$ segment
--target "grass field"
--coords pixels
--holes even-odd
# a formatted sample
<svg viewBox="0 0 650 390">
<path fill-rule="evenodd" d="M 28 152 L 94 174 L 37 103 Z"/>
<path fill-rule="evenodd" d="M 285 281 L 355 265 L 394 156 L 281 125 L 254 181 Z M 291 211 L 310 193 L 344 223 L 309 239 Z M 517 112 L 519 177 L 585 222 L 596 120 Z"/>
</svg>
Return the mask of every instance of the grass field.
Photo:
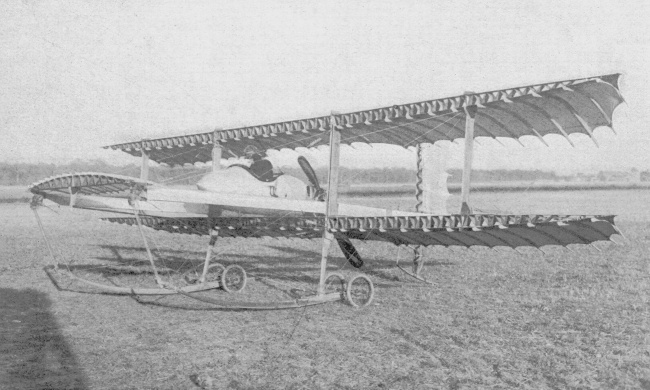
<svg viewBox="0 0 650 390">
<path fill-rule="evenodd" d="M 30 193 L 27 190 L 27 186 L 0 186 L 0 203 L 8 203 L 27 202 L 31 197 Z"/>
<path fill-rule="evenodd" d="M 180 303 L 172 299 L 141 304 L 132 298 L 58 291 L 41 268 L 51 261 L 27 203 L 0 203 L 0 389 L 77 388 L 102 389 L 193 389 L 192 375 L 212 378 L 214 389 L 320 388 L 437 389 L 517 388 L 522 389 L 650 389 L 650 203 L 648 190 L 569 193 L 481 194 L 472 199 L 486 211 L 613 213 L 630 243 L 617 236 L 618 245 L 605 243 L 584 247 L 507 250 L 428 248 L 425 273 L 434 286 L 420 285 L 395 269 L 395 258 L 408 261 L 407 249 L 377 243 L 357 245 L 377 289 L 373 305 L 357 310 L 339 302 L 303 309 L 261 312 L 193 310 L 168 307 Z M 250 272 L 249 285 L 238 299 L 278 296 L 289 287 L 317 284 L 320 241 L 220 239 L 218 246 L 223 264 L 240 264 Z M 99 222 L 96 214 L 63 208 L 40 211 L 45 227 L 62 257 L 89 272 L 98 264 L 139 264 L 147 260 L 137 229 Z M 165 263 L 201 262 L 207 239 L 147 231 Z M 411 201 L 400 197 L 360 201 L 408 209 Z M 352 271 L 337 248 L 329 269 L 351 275 Z M 118 283 L 121 279 L 110 274 L 107 279 Z"/>
</svg>

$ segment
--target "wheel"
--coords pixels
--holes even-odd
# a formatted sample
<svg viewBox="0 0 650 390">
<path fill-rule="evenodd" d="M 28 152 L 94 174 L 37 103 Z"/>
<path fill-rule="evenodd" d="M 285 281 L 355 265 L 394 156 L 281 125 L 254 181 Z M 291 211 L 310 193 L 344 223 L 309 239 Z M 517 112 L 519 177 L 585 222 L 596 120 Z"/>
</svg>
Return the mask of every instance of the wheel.
<svg viewBox="0 0 650 390">
<path fill-rule="evenodd" d="M 221 287 L 226 291 L 230 293 L 234 292 L 238 292 L 244 289 L 247 281 L 246 271 L 240 266 L 236 265 L 231 265 L 226 267 L 221 275 Z"/>
<path fill-rule="evenodd" d="M 371 303 L 374 296 L 374 286 L 369 277 L 359 274 L 351 278 L 346 285 L 346 298 L 349 304 L 357 308 L 366 306 Z"/>
<path fill-rule="evenodd" d="M 213 263 L 208 266 L 208 270 L 206 274 L 205 281 L 206 282 L 210 282 L 217 281 L 221 280 L 221 276 L 222 276 L 226 268 L 223 264 L 219 263 Z"/>
<path fill-rule="evenodd" d="M 209 282 L 220 281 L 221 276 L 225 269 L 223 265 L 215 262 L 209 265 L 205 277 L 205 283 Z M 185 274 L 184 279 L 187 284 L 195 284 L 199 282 L 201 275 L 196 268 L 189 271 L 189 273 Z"/>
<path fill-rule="evenodd" d="M 344 277 L 340 274 L 336 273 L 332 273 L 327 276 L 325 283 L 325 293 L 340 293 L 345 291 L 345 281 Z"/>
</svg>

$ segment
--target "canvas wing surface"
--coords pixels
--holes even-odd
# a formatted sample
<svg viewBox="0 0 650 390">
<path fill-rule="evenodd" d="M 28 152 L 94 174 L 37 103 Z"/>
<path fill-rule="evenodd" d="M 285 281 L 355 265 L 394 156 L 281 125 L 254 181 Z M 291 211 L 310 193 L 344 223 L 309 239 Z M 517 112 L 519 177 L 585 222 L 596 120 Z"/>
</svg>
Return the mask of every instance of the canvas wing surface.
<svg viewBox="0 0 650 390">
<path fill-rule="evenodd" d="M 61 194 L 79 193 L 85 195 L 111 195 L 126 194 L 133 188 L 137 186 L 144 188 L 155 184 L 152 182 L 138 179 L 133 177 L 102 173 L 90 172 L 77 173 L 65 174 L 53 176 L 31 184 L 27 189 L 34 194 L 55 193 L 63 193 Z"/>
<path fill-rule="evenodd" d="M 283 218 L 265 217 L 211 218 L 175 218 L 141 217 L 142 224 L 151 228 L 172 233 L 208 235 L 211 228 L 218 230 L 220 236 L 254 238 L 270 237 L 301 238 L 309 239 L 321 237 L 325 228 L 336 236 L 365 241 L 385 241 L 396 245 L 453 246 L 469 247 L 473 246 L 496 247 L 533 247 L 538 248 L 549 245 L 589 244 L 599 241 L 608 241 L 614 235 L 619 233 L 615 225 L 613 216 L 493 215 L 477 214 L 473 215 L 360 217 L 329 217 L 326 223 L 323 218 L 289 217 Z M 104 218 L 105 221 L 130 225 L 137 225 L 135 217 L 122 218 Z"/>
<path fill-rule="evenodd" d="M 464 137 L 465 107 L 477 107 L 474 137 L 519 139 L 524 136 L 535 136 L 545 143 L 544 137 L 553 134 L 568 138 L 569 134 L 580 133 L 593 137 L 593 130 L 600 126 L 612 127 L 612 116 L 617 106 L 623 102 L 618 83 L 620 73 L 594 77 L 560 81 L 478 93 L 467 93 L 463 95 L 347 113 L 259 125 L 111 145 L 105 148 L 123 151 L 139 157 L 144 149 L 151 160 L 171 166 L 211 161 L 213 144 L 221 146 L 225 156 L 242 156 L 244 148 L 252 144 L 261 150 L 306 147 L 315 147 L 328 144 L 328 132 L 333 126 L 341 131 L 341 143 L 350 144 L 355 142 L 392 144 L 407 147 L 423 143 L 433 143 L 444 140 L 451 141 Z"/>
</svg>

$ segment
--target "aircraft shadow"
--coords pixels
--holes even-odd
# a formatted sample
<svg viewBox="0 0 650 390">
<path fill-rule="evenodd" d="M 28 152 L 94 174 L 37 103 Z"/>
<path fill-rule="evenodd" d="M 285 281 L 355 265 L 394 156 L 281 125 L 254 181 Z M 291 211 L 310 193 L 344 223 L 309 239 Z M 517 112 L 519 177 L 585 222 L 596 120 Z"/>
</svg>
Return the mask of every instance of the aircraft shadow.
<svg viewBox="0 0 650 390">
<path fill-rule="evenodd" d="M 283 293 L 292 298 L 314 294 L 319 281 L 320 251 L 300 249 L 285 246 L 267 245 L 266 248 L 282 252 L 280 256 L 261 255 L 227 252 L 220 253 L 217 257 L 217 261 L 225 266 L 236 264 L 243 266 L 249 277 L 260 284 Z M 121 287 L 154 287 L 154 274 L 146 255 L 146 248 L 137 246 L 97 245 L 102 251 L 87 264 L 58 264 L 61 269 L 68 269 L 78 276 L 97 283 Z M 362 273 L 371 276 L 376 288 L 389 289 L 407 286 L 422 288 L 428 288 L 432 285 L 418 281 L 396 269 L 394 259 L 383 260 L 374 258 L 366 259 L 364 266 L 359 269 L 353 268 L 338 249 L 331 251 L 328 272 L 341 273 L 345 279 L 352 274 Z M 203 266 L 205 252 L 201 251 L 168 249 L 153 252 L 157 269 L 163 280 L 179 287 L 186 285 L 186 275 L 198 278 Z M 142 304 L 189 310 L 238 310 L 235 304 L 230 308 L 223 306 L 215 307 L 204 302 L 192 302 L 188 304 L 187 297 L 163 296 L 138 296 L 132 295 L 131 298 Z M 48 273 L 54 284 L 62 290 L 94 294 L 98 292 L 82 288 L 71 287 L 75 283 L 62 285 L 53 276 Z M 428 259 L 424 267 L 449 266 L 457 266 L 453 262 Z M 404 260 L 403 265 L 410 268 Z"/>
<path fill-rule="evenodd" d="M 318 284 L 318 267 L 320 256 L 320 251 L 299 249 L 286 246 L 267 245 L 268 248 L 285 253 L 279 256 L 242 254 L 238 253 L 222 253 L 217 260 L 225 266 L 236 264 L 243 265 L 250 277 L 262 279 L 271 279 L 276 281 Z M 136 246 L 101 245 L 97 247 L 111 254 L 93 257 L 108 266 L 101 267 L 93 264 L 78 264 L 71 266 L 71 270 L 80 270 L 105 276 L 117 276 L 121 274 L 154 274 L 145 255 L 145 248 Z M 329 272 L 344 272 L 365 273 L 374 278 L 374 282 L 377 287 L 389 288 L 414 283 L 410 278 L 400 277 L 389 271 L 394 270 L 394 260 L 371 259 L 366 261 L 364 266 L 359 269 L 353 268 L 337 249 L 331 252 L 329 264 L 337 268 Z M 201 251 L 165 249 L 159 252 L 154 250 L 154 256 L 163 269 L 160 273 L 164 275 L 166 270 L 183 273 L 191 270 L 200 271 L 205 253 Z M 427 261 L 427 266 L 451 265 L 454 263 L 435 261 Z"/>
<path fill-rule="evenodd" d="M 46 388 L 67 389 L 88 389 L 87 379 L 78 364 L 77 359 L 62 334 L 55 319 L 50 311 L 51 303 L 46 294 L 32 289 L 22 289 L 0 288 L 0 363 L 3 373 L 0 377 L 0 389 L 42 389 Z"/>
</svg>

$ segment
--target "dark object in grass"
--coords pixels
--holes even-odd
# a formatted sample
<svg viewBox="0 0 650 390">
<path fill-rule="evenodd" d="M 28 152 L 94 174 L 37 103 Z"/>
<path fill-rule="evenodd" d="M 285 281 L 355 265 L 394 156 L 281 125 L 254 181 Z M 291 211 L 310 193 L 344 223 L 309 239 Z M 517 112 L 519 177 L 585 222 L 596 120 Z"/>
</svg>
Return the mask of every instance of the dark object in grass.
<svg viewBox="0 0 650 390">
<path fill-rule="evenodd" d="M 351 242 L 350 239 L 345 236 L 341 235 L 335 235 L 338 244 L 343 253 L 348 261 L 353 267 L 358 268 L 362 267 L 364 264 L 363 260 L 354 246 Z"/>
</svg>

